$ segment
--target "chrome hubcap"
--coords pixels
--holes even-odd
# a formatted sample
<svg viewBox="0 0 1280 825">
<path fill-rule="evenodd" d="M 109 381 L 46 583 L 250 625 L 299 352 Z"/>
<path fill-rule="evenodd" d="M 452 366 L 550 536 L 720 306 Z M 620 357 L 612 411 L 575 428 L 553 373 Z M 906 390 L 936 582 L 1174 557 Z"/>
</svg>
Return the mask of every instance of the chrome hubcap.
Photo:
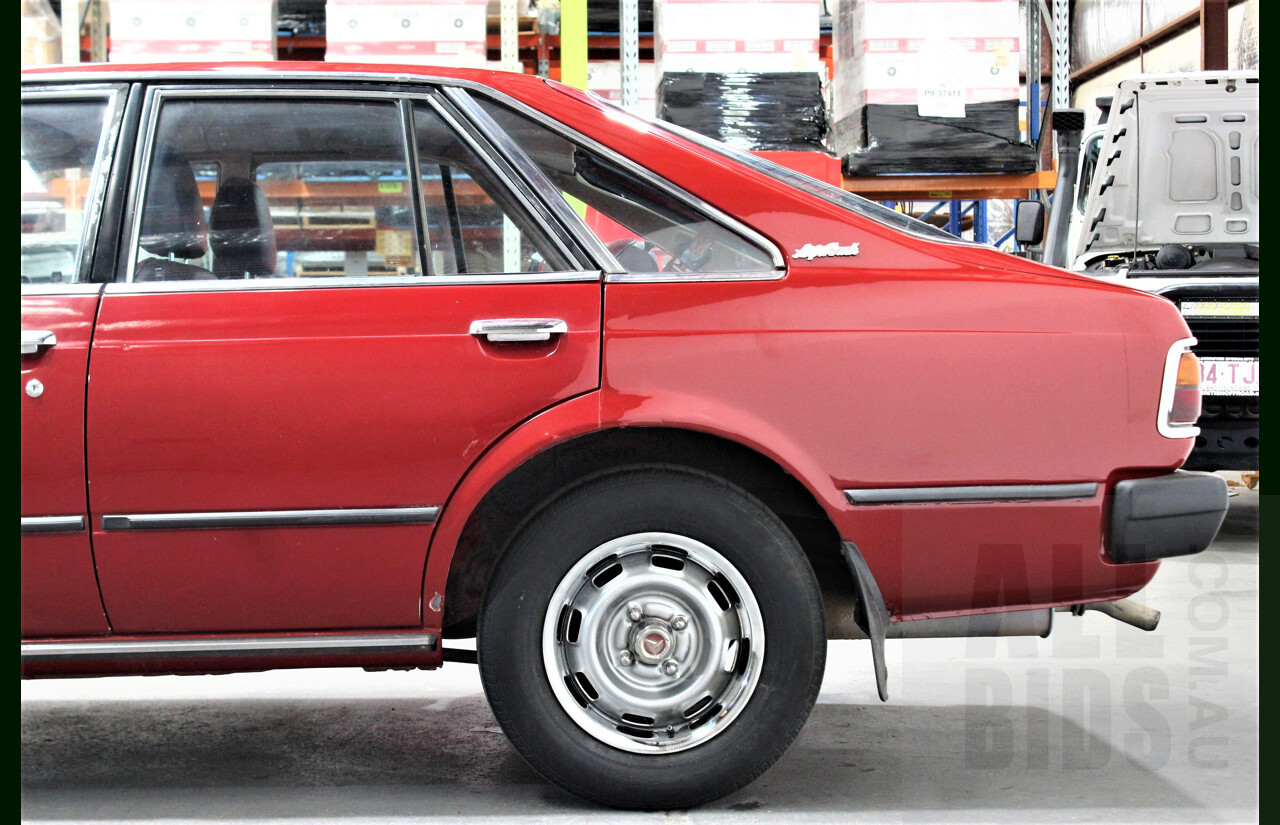
<svg viewBox="0 0 1280 825">
<path fill-rule="evenodd" d="M 753 593 L 738 570 L 711 547 L 684 536 L 667 533 L 643 533 L 621 537 L 592 550 L 563 577 L 548 606 L 543 628 L 543 659 L 550 685 L 564 711 L 584 730 L 598 740 L 632 753 L 675 752 L 692 747 L 718 734 L 743 710 L 757 684 L 764 655 L 764 623 Z"/>
</svg>

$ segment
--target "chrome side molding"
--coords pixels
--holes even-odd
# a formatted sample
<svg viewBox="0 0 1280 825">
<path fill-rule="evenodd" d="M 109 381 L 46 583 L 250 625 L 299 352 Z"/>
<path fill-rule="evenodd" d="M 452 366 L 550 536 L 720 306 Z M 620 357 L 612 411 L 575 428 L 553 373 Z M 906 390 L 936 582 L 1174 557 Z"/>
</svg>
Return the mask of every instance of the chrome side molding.
<svg viewBox="0 0 1280 825">
<path fill-rule="evenodd" d="M 413 632 L 405 633 L 272 636 L 183 639 L 130 640 L 79 642 L 21 642 L 21 657 L 30 660 L 117 658 L 133 656 L 144 657 L 241 655 L 304 655 L 358 653 L 422 653 L 436 651 L 439 637 L 434 633 Z"/>
<path fill-rule="evenodd" d="M 1088 499 L 1096 496 L 1099 484 L 1095 483 L 1076 483 L 1072 484 L 1043 484 L 901 488 L 847 489 L 843 491 L 850 504 L 857 505 L 999 502 Z"/>
<path fill-rule="evenodd" d="M 21 534 L 29 534 L 71 533 L 84 531 L 85 527 L 85 516 L 76 515 L 74 516 L 55 516 L 21 517 Z"/>
<path fill-rule="evenodd" d="M 224 529 L 265 527 L 399 524 L 420 524 L 433 523 L 438 516 L 440 508 L 435 506 L 421 507 L 254 511 L 148 514 L 115 514 L 102 516 L 103 531 L 200 529 L 219 528 Z"/>
</svg>

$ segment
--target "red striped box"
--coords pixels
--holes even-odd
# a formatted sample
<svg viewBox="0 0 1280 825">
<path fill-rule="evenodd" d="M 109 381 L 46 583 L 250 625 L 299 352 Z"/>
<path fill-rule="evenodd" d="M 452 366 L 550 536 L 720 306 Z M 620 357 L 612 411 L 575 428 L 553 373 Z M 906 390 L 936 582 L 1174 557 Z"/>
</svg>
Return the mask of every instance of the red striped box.
<svg viewBox="0 0 1280 825">
<path fill-rule="evenodd" d="M 471 68 L 486 68 L 486 0 L 418 0 L 414 2 L 382 0 L 326 0 L 326 60 L 383 63 L 414 63 Z"/>
<path fill-rule="evenodd" d="M 670 72 L 728 72 L 743 71 L 766 72 L 823 71 L 818 49 L 818 18 L 821 12 L 821 0 L 655 0 L 655 58 L 659 74 Z"/>
<path fill-rule="evenodd" d="M 223 0 L 215 4 L 204 2 L 175 2 L 171 0 L 112 0 L 110 5 L 111 23 L 108 59 L 113 62 L 228 61 L 252 61 L 273 60 L 276 56 L 276 0 Z"/>
</svg>

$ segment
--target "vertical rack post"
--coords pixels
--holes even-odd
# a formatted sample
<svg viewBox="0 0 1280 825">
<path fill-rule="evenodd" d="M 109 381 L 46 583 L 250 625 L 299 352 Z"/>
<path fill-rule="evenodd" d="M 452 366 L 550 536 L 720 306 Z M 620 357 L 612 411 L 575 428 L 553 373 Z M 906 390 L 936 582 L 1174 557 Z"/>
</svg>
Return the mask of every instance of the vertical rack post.
<svg viewBox="0 0 1280 825">
<path fill-rule="evenodd" d="M 61 7 L 61 45 L 62 53 L 61 62 L 65 64 L 80 63 L 80 30 L 81 8 L 87 0 L 63 0 Z"/>
<path fill-rule="evenodd" d="M 97 63 L 107 61 L 107 27 L 103 0 L 88 0 L 89 7 L 86 19 L 90 43 L 90 61 Z"/>
<path fill-rule="evenodd" d="M 979 200 L 974 202 L 973 233 L 973 240 L 975 243 L 984 244 L 988 243 L 988 200 Z"/>
<path fill-rule="evenodd" d="M 500 7 L 500 66 L 503 71 L 523 73 L 523 66 L 519 58 L 519 42 L 517 13 L 518 9 L 517 0 L 501 0 Z"/>
<path fill-rule="evenodd" d="M 500 68 L 504 71 L 523 73 L 523 65 L 519 57 L 519 41 L 517 9 L 517 0 L 500 0 Z M 517 272 L 522 271 L 521 253 L 522 243 L 520 228 L 503 212 L 503 263 L 505 272 Z"/>
<path fill-rule="evenodd" d="M 1026 70 L 1028 113 L 1028 141 L 1035 144 L 1039 134 L 1039 127 L 1041 114 L 1040 109 L 1041 25 L 1038 0 L 1026 0 L 1027 19 L 1026 45 L 1025 50 L 1027 66 Z M 1037 169 L 1039 169 L 1039 158 L 1037 158 Z"/>
<path fill-rule="evenodd" d="M 1052 97 L 1054 111 L 1070 108 L 1069 72 L 1069 0 L 1053 0 L 1052 23 L 1054 32 L 1053 45 L 1053 58 Z"/>
<path fill-rule="evenodd" d="M 638 28 L 638 0 L 620 0 L 620 51 L 621 73 L 621 103 L 624 108 L 631 109 L 638 103 L 639 63 Z"/>
<path fill-rule="evenodd" d="M 562 0 L 561 5 L 560 34 L 560 53 L 561 83 L 580 89 L 585 89 L 587 85 L 587 11 L 586 0 Z"/>
</svg>

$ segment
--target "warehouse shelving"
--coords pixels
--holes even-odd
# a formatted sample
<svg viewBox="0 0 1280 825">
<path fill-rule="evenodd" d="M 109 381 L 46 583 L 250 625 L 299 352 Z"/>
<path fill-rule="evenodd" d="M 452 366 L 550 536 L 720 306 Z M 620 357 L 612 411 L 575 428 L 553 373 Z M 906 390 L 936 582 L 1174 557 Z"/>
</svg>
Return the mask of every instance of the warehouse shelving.
<svg viewBox="0 0 1280 825">
<path fill-rule="evenodd" d="M 839 159 L 817 153 L 767 153 L 771 159 L 842 186 L 847 190 L 881 202 L 923 204 L 937 203 L 933 211 L 948 210 L 947 228 L 955 231 L 966 222 L 976 230 L 985 225 L 986 200 L 1024 197 L 1053 188 L 1057 177 L 1053 170 L 1011 175 L 891 175 L 867 177 L 839 176 Z M 525 73 L 536 73 L 540 63 L 549 77 L 559 80 L 561 35 L 540 33 L 536 17 L 519 18 L 513 32 L 517 58 Z M 324 60 L 326 44 L 324 35 L 280 32 L 277 38 L 277 55 L 280 60 Z M 622 59 L 622 38 L 619 33 L 587 33 L 587 53 L 590 60 Z M 497 18 L 490 18 L 487 45 L 489 60 L 496 61 L 501 57 L 502 36 Z M 649 31 L 638 35 L 638 60 L 652 61 L 656 37 Z M 1039 65 L 1039 37 L 1030 37 L 1031 26 L 1039 27 L 1039 15 L 1033 11 L 1029 25 L 1028 65 Z M 819 34 L 819 57 L 831 70 L 832 64 L 832 32 L 824 29 Z M 1039 105 L 1028 107 L 1029 135 L 1037 132 L 1041 113 Z M 1040 98 L 1039 76 L 1028 84 L 1031 99 Z M 825 170 L 819 175 L 812 170 L 821 165 L 808 155 L 816 155 L 825 161 Z M 1050 0 L 1053 10 L 1066 9 L 1066 0 Z M 86 36 L 81 42 L 85 53 L 92 45 Z M 1064 25 L 1055 27 L 1060 37 L 1065 30 Z M 834 175 L 829 171 L 832 163 L 837 171 Z"/>
</svg>

